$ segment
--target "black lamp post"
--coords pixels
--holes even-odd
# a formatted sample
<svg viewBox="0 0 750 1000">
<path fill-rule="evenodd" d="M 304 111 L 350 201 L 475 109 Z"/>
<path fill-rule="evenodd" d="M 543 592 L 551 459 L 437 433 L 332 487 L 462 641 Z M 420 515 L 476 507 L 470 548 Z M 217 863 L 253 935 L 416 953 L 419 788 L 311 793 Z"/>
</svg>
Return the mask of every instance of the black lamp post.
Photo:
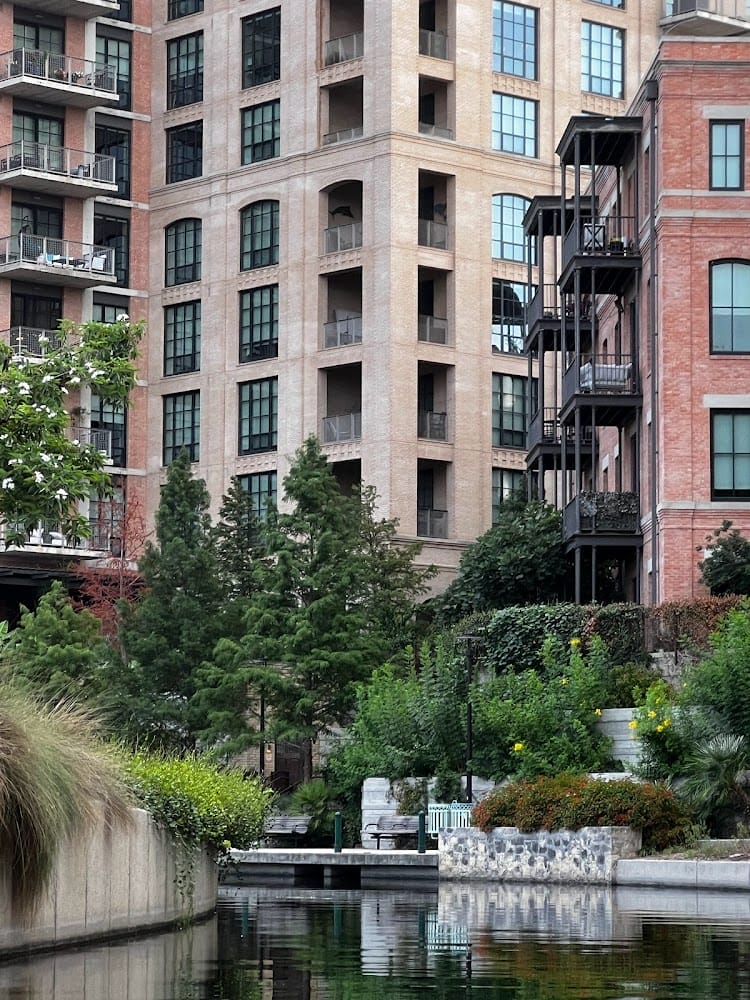
<svg viewBox="0 0 750 1000">
<path fill-rule="evenodd" d="M 473 681 L 474 651 L 473 643 L 481 638 L 476 635 L 462 635 L 457 638 L 465 642 L 465 658 L 467 678 L 466 730 L 465 766 L 466 776 L 466 800 L 469 804 L 473 801 L 472 772 L 473 737 L 473 712 L 471 690 Z"/>
</svg>

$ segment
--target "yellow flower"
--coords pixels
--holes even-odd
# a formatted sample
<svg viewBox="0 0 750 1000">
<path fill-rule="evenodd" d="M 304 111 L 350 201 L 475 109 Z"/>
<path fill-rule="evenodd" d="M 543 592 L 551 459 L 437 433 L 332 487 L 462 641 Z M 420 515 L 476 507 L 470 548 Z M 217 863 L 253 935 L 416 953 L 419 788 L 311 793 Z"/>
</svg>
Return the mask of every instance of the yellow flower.
<svg viewBox="0 0 750 1000">
<path fill-rule="evenodd" d="M 664 727 L 665 728 L 669 727 L 670 723 L 671 725 L 671 721 L 669 718 L 665 718 L 662 723 Z"/>
<path fill-rule="evenodd" d="M 513 751 L 516 752 L 522 752 L 524 749 L 524 743 L 522 742 L 516 742 L 513 747 Z"/>
<path fill-rule="evenodd" d="M 628 723 L 630 729 L 636 729 L 638 725 L 638 721 L 634 719 Z"/>
<path fill-rule="evenodd" d="M 655 718 L 656 717 L 656 713 L 654 710 L 650 710 L 648 713 L 648 717 L 651 719 Z"/>
<path fill-rule="evenodd" d="M 662 724 L 660 724 L 656 726 L 656 731 L 660 733 L 664 731 L 664 725 Z"/>
<path fill-rule="evenodd" d="M 600 716 L 602 715 L 602 711 L 599 707 L 594 710 L 594 714 L 598 716 Z"/>
<path fill-rule="evenodd" d="M 568 679 L 564 677 L 561 679 L 561 683 L 563 686 L 568 684 Z"/>
<path fill-rule="evenodd" d="M 581 639 L 577 637 L 575 637 L 570 640 L 570 643 L 571 647 L 576 648 L 580 646 L 581 644 Z"/>
</svg>

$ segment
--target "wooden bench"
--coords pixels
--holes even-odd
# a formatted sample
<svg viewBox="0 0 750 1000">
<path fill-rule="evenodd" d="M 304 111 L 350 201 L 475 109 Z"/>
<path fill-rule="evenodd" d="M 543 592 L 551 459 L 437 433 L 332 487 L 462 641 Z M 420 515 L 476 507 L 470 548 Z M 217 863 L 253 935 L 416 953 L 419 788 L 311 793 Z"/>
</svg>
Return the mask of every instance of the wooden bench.
<svg viewBox="0 0 750 1000">
<path fill-rule="evenodd" d="M 264 828 L 264 839 L 271 839 L 290 840 L 295 843 L 308 832 L 311 817 L 306 815 L 276 815 L 269 818 Z"/>
<path fill-rule="evenodd" d="M 362 831 L 362 835 L 374 838 L 379 851 L 381 838 L 392 838 L 397 847 L 402 840 L 417 840 L 419 828 L 419 817 L 404 815 L 383 815 L 374 823 L 368 823 Z"/>
</svg>

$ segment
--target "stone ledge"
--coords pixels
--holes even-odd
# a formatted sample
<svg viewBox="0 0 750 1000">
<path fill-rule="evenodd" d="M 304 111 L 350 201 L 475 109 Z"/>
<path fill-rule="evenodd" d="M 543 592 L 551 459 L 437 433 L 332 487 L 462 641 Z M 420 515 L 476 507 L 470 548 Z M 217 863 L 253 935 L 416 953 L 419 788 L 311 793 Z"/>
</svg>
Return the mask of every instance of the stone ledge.
<svg viewBox="0 0 750 1000">
<path fill-rule="evenodd" d="M 750 861 L 691 859 L 659 859 L 635 858 L 619 860 L 616 865 L 615 882 L 619 885 L 678 887 L 703 889 L 705 888 L 750 891 Z"/>
</svg>

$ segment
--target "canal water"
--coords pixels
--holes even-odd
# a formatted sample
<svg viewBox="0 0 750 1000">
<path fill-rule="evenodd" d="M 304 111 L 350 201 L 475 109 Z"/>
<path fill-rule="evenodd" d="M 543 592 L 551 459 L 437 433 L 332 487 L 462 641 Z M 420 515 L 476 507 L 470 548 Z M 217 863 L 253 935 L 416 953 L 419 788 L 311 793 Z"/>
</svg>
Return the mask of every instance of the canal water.
<svg viewBox="0 0 750 1000">
<path fill-rule="evenodd" d="M 21 1000 L 373 1000 L 428 997 L 500 1000 L 750 1000 L 750 895 L 688 891 L 459 884 L 451 882 L 434 891 L 337 891 L 265 888 L 225 888 L 217 916 L 188 930 L 0 965 L 0 997 Z"/>
</svg>

